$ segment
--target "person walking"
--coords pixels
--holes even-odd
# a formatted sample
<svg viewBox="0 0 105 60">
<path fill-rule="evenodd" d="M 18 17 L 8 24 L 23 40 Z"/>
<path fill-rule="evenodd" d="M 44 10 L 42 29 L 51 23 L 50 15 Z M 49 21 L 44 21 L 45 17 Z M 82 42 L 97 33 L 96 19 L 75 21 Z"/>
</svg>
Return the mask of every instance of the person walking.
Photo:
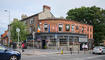
<svg viewBox="0 0 105 60">
<path fill-rule="evenodd" d="M 22 45 L 22 52 L 24 52 L 24 47 L 25 47 L 23 42 Z"/>
</svg>

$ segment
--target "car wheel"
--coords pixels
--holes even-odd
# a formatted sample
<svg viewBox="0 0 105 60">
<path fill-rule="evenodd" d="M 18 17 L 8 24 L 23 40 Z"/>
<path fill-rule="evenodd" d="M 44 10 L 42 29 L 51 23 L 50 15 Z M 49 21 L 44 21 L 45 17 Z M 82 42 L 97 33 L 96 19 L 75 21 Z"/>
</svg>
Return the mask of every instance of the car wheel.
<svg viewBox="0 0 105 60">
<path fill-rule="evenodd" d="M 17 60 L 17 57 L 14 55 L 10 57 L 10 60 Z"/>
<path fill-rule="evenodd" d="M 91 54 L 96 54 L 94 52 Z"/>
</svg>

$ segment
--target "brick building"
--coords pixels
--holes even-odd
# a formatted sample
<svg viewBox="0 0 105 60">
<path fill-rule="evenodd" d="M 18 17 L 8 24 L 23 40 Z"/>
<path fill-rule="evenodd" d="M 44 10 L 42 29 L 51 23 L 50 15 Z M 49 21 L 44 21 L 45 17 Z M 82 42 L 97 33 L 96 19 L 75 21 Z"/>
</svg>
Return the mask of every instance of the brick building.
<svg viewBox="0 0 105 60">
<path fill-rule="evenodd" d="M 23 23 L 27 25 L 27 29 L 25 30 L 29 31 L 30 34 L 29 35 L 27 38 L 27 39 L 32 41 L 33 39 L 33 32 L 36 32 L 34 33 L 35 37 L 34 35 L 35 39 L 34 41 L 35 45 L 33 45 L 37 48 L 54 48 L 52 49 L 62 48 L 68 50 L 69 48 L 78 49 L 80 50 L 82 46 L 83 42 L 84 43 L 88 44 L 90 50 L 91 47 L 92 49 L 93 43 L 93 26 L 85 24 L 80 23 L 80 22 L 69 20 L 57 18 L 53 17 L 55 16 L 50 12 L 51 10 L 52 9 L 48 6 L 44 5 L 43 7 L 43 11 L 41 12 L 28 17 L 23 18 L 23 19 L 20 21 L 25 22 Z M 39 27 L 40 31 L 38 32 L 37 32 Z"/>
<path fill-rule="evenodd" d="M 81 22 L 73 21 L 64 19 L 60 19 L 54 18 L 56 19 L 42 19 L 38 21 L 38 23 L 40 27 L 40 31 L 41 32 L 37 33 L 36 37 L 39 45 L 43 48 L 45 44 L 47 47 L 48 48 L 56 48 L 54 49 L 58 48 L 62 48 L 68 50 L 66 49 L 72 48 L 73 48 L 73 47 L 77 49 L 77 48 L 79 49 L 81 48 L 83 43 L 84 43 L 88 44 L 89 48 L 92 48 L 93 40 L 93 26 L 85 24 L 79 23 Z"/>
</svg>

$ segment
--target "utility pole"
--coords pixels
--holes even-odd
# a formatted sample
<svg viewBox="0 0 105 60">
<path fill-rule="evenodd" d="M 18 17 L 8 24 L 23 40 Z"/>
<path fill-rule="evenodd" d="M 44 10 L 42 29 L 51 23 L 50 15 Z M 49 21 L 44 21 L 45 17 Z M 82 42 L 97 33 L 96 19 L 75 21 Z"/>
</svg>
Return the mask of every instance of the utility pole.
<svg viewBox="0 0 105 60">
<path fill-rule="evenodd" d="M 8 29 L 8 48 L 10 44 L 10 39 L 11 41 L 10 37 L 11 33 L 10 32 L 10 10 L 5 10 L 3 11 L 8 12 L 8 15 L 9 19 L 8 17 L 9 22 Z"/>
<path fill-rule="evenodd" d="M 33 47 L 34 49 L 34 45 L 35 39 L 34 41 L 35 37 L 35 32 L 33 30 Z"/>
</svg>

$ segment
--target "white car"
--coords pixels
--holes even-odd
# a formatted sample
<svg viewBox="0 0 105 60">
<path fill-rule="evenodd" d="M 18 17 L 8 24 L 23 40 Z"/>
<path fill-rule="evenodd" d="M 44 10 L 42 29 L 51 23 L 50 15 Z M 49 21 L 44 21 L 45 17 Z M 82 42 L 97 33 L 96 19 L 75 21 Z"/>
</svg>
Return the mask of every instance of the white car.
<svg viewBox="0 0 105 60">
<path fill-rule="evenodd" d="M 105 47 L 103 46 L 97 46 L 93 48 L 93 54 L 104 54 L 105 52 Z"/>
</svg>

